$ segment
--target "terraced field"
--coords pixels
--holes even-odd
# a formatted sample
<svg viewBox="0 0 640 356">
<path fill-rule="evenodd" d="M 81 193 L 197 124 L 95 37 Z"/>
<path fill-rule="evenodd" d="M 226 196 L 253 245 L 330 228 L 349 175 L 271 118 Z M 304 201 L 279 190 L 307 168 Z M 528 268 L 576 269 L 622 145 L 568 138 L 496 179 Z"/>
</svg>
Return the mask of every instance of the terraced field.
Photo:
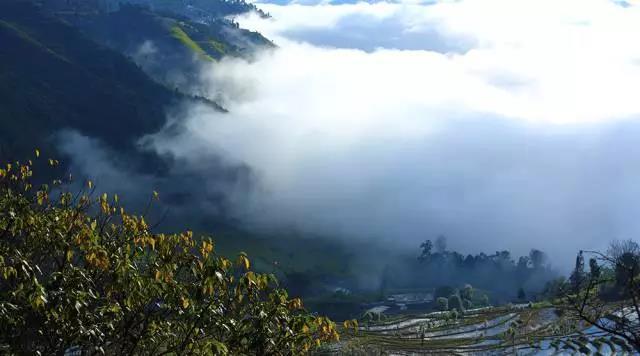
<svg viewBox="0 0 640 356">
<path fill-rule="evenodd" d="M 328 354 L 365 355 L 430 355 L 434 354 L 451 355 L 570 355 L 581 354 L 604 355 L 638 355 L 629 346 L 609 337 L 592 326 L 585 325 L 569 312 L 552 306 L 524 305 L 469 310 L 462 316 L 457 317 L 446 312 L 440 312 L 418 315 L 406 315 L 382 322 L 360 325 L 357 331 L 343 329 L 343 340 L 322 352 Z"/>
</svg>

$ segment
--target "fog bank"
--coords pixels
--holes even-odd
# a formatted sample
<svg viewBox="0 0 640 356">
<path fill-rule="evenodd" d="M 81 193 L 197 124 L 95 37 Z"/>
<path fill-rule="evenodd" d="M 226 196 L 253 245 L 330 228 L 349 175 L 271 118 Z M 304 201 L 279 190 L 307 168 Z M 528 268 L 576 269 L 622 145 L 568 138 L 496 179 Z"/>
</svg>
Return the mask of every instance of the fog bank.
<svg viewBox="0 0 640 356">
<path fill-rule="evenodd" d="M 241 24 L 256 28 L 275 39 L 280 48 L 260 53 L 252 60 L 226 59 L 202 71 L 211 98 L 221 101 L 230 113 L 220 113 L 196 106 L 189 108 L 178 135 L 159 134 L 149 141 L 156 151 L 181 158 L 197 168 L 211 155 L 251 168 L 258 180 L 251 190 L 231 193 L 231 213 L 249 225 L 274 228 L 293 227 L 318 234 L 389 241 L 398 246 L 417 246 L 419 241 L 446 233 L 453 249 L 470 252 L 508 249 L 525 254 L 530 247 L 542 248 L 556 261 L 580 248 L 601 248 L 612 238 L 633 238 L 638 232 L 640 152 L 637 148 L 640 102 L 634 97 L 640 88 L 640 45 L 630 37 L 640 29 L 638 9 L 603 1 L 571 2 L 483 2 L 461 1 L 431 4 L 265 5 L 275 20 L 244 19 Z M 387 44 L 388 32 L 379 46 L 329 47 L 330 40 L 299 35 L 313 30 L 331 38 L 334 33 L 375 39 L 375 34 L 392 29 L 407 41 L 396 49 Z M 436 33 L 439 41 L 466 44 L 453 49 L 434 47 L 433 36 L 406 38 L 407 33 Z M 368 26 L 352 25 L 354 15 Z"/>
<path fill-rule="evenodd" d="M 225 210 L 248 226 L 273 229 L 294 227 L 300 231 L 353 239 L 372 239 L 398 246 L 417 246 L 421 240 L 447 234 L 452 248 L 462 252 L 509 250 L 521 255 L 533 247 L 547 251 L 554 262 L 569 263 L 577 248 L 603 248 L 609 239 L 637 237 L 640 226 L 640 152 L 638 148 L 640 73 L 640 13 L 638 7 L 607 1 L 462 1 L 429 3 L 261 4 L 275 18 L 267 20 L 252 16 L 239 19 L 241 25 L 260 31 L 279 45 L 277 49 L 260 52 L 251 60 L 226 58 L 203 69 L 202 76 L 209 97 L 220 102 L 230 113 L 222 113 L 196 104 L 172 118 L 171 128 L 142 140 L 145 147 L 178 160 L 185 170 L 201 175 L 204 186 L 218 184 L 212 176 L 220 166 L 245 167 L 251 171 L 251 184 L 227 184 L 215 193 L 225 197 Z"/>
</svg>

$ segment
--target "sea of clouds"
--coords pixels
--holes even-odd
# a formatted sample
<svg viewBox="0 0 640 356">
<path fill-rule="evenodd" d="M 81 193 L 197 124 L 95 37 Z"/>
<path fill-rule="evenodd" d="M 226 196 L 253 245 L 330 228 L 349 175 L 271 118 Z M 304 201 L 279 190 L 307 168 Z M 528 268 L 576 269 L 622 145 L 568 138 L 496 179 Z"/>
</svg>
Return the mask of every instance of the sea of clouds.
<svg viewBox="0 0 640 356">
<path fill-rule="evenodd" d="M 604 248 L 610 239 L 637 238 L 640 226 L 640 7 L 633 4 L 601 0 L 463 0 L 419 2 L 326 2 L 256 3 L 273 17 L 267 20 L 251 14 L 237 19 L 242 27 L 262 32 L 279 47 L 258 52 L 250 59 L 227 58 L 203 68 L 202 78 L 209 96 L 229 110 L 228 114 L 195 104 L 173 118 L 170 129 L 144 139 L 146 147 L 178 160 L 206 177 L 209 159 L 249 168 L 254 179 L 250 185 L 225 190 L 229 213 L 249 226 L 272 229 L 295 228 L 299 231 L 353 239 L 371 239 L 397 246 L 418 246 L 420 241 L 445 233 L 452 248 L 466 252 L 508 249 L 521 254 L 534 247 L 547 251 L 558 264 L 568 263 L 579 248 Z"/>
</svg>

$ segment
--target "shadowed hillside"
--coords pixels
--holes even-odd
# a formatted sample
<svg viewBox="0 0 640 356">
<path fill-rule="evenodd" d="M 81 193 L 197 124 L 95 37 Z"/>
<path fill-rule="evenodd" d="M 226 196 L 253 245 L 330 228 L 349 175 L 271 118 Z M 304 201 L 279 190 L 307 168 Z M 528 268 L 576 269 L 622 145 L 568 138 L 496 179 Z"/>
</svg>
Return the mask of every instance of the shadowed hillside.
<svg viewBox="0 0 640 356">
<path fill-rule="evenodd" d="M 74 128 L 87 135 L 99 138 L 114 147 L 128 147 L 137 136 L 160 129 L 165 120 L 165 106 L 175 103 L 180 96 L 153 81 L 140 69 L 120 54 L 95 43 L 71 26 L 53 18 L 42 15 L 32 4 L 22 1 L 8 0 L 0 2 L 0 57 L 0 139 L 5 149 L 14 152 L 23 152 L 43 143 L 53 132 L 65 128 Z"/>
</svg>

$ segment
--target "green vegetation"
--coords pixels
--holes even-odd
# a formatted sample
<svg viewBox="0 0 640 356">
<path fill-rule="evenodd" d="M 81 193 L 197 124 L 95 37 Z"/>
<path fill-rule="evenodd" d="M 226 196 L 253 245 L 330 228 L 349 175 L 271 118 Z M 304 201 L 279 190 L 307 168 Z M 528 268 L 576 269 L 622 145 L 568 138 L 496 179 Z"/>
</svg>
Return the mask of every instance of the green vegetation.
<svg viewBox="0 0 640 356">
<path fill-rule="evenodd" d="M 224 55 L 226 52 L 226 47 L 223 43 L 212 39 L 208 41 L 209 46 L 214 50 L 218 52 L 220 55 Z"/>
<path fill-rule="evenodd" d="M 22 30 L 16 25 L 12 23 L 6 21 L 0 20 L 0 26 L 3 27 L 5 31 L 11 32 L 18 37 L 23 40 L 29 43 L 36 48 L 40 48 L 60 60 L 70 63 L 69 59 L 66 58 L 47 47 L 38 41 Z"/>
<path fill-rule="evenodd" d="M 492 303 L 501 304 L 516 300 L 520 288 L 525 295 L 541 290 L 546 282 L 556 277 L 557 273 L 546 263 L 546 256 L 542 251 L 535 249 L 530 250 L 529 254 L 515 259 L 508 250 L 498 251 L 492 254 L 481 253 L 464 255 L 456 251 L 446 249 L 446 237 L 440 236 L 434 242 L 427 240 L 420 245 L 420 253 L 412 268 L 407 267 L 403 270 L 410 271 L 421 277 L 418 281 L 413 282 L 416 286 L 420 283 L 426 287 L 455 286 L 463 286 L 470 283 L 475 287 L 489 294 Z M 483 298 L 482 294 L 473 295 L 473 287 L 466 292 L 463 288 L 459 293 L 462 299 L 470 301 L 474 304 L 487 304 L 480 302 Z M 452 289 L 437 288 L 435 297 L 448 297 L 455 293 Z M 392 272 L 396 274 L 397 266 Z"/>
<path fill-rule="evenodd" d="M 462 300 L 460 296 L 456 294 L 452 295 L 448 298 L 448 305 L 450 310 L 454 310 L 459 312 L 463 312 L 465 309 Z"/>
<path fill-rule="evenodd" d="M 304 310 L 300 299 L 290 299 L 286 291 L 280 289 L 274 276 L 251 271 L 248 255 L 241 253 L 235 262 L 216 254 L 213 241 L 207 238 L 196 240 L 190 231 L 174 234 L 152 234 L 144 216 L 129 215 L 120 204 L 117 196 L 100 195 L 95 199 L 93 183 L 88 181 L 81 192 L 71 193 L 60 179 L 36 189 L 32 180 L 32 163 L 15 162 L 2 167 L 0 174 L 0 349 L 9 354 L 59 354 L 71 350 L 93 353 L 128 355 L 189 354 L 299 354 L 338 337 L 334 324 L 327 318 L 312 315 Z"/>
<path fill-rule="evenodd" d="M 435 291 L 436 301 L 433 305 L 441 311 L 418 314 L 401 313 L 378 319 L 366 314 L 362 319 L 362 326 L 357 334 L 345 333 L 340 349 L 349 354 L 464 354 L 538 354 L 576 353 L 592 355 L 623 354 L 636 354 L 640 349 L 638 345 L 638 309 L 640 274 L 640 247 L 635 241 L 613 242 L 607 252 L 581 251 L 576 258 L 575 268 L 569 280 L 556 279 L 551 281 L 543 294 L 528 295 L 539 301 L 473 309 L 468 309 L 468 305 L 479 306 L 478 302 L 486 298 L 486 293 L 467 285 L 459 289 L 448 286 L 439 287 Z M 532 253 L 534 265 L 540 266 L 539 253 Z M 590 255 L 589 270 L 585 270 L 585 255 Z M 518 298 L 524 300 L 524 291 L 520 290 Z M 462 302 L 467 310 L 458 308 Z"/>
<path fill-rule="evenodd" d="M 305 236 L 294 233 L 284 234 L 259 233 L 242 230 L 227 226 L 223 228 L 213 228 L 217 242 L 217 251 L 226 256 L 234 256 L 239 252 L 244 251 L 251 255 L 256 269 L 261 271 L 276 274 L 286 284 L 290 292 L 299 296 L 303 295 L 318 296 L 318 289 L 322 288 L 323 280 L 343 280 L 353 278 L 359 270 L 357 263 L 353 258 L 351 249 L 337 241 L 324 238 Z"/>
<path fill-rule="evenodd" d="M 414 252 L 399 252 L 359 242 L 351 244 L 296 235 L 278 236 L 249 232 L 227 225 L 213 241 L 187 232 L 160 234 L 152 231 L 143 217 L 126 214 L 115 196 L 92 196 L 92 183 L 75 196 L 60 181 L 34 189 L 30 163 L 22 162 L 0 167 L 0 353 L 61 353 L 68 349 L 111 354 L 300 354 L 319 344 L 328 352 L 416 352 L 453 353 L 550 349 L 588 353 L 638 349 L 637 319 L 640 284 L 640 261 L 638 244 L 619 245 L 610 253 L 580 253 L 569 281 L 557 277 L 540 249 L 517 258 L 507 251 L 466 255 L 447 249 L 445 237 L 423 243 L 417 260 Z M 164 108 L 187 98 L 179 92 L 196 88 L 201 63 L 227 56 L 247 56 L 254 48 L 273 46 L 260 34 L 244 30 L 222 16 L 254 7 L 243 1 L 196 1 L 206 13 L 202 22 L 184 13 L 178 2 L 154 0 L 164 11 L 128 5 L 115 12 L 69 11 L 44 15 L 27 1 L 7 0 L 0 2 L 0 152 L 21 158 L 35 144 L 53 149 L 50 138 L 61 129 L 70 128 L 106 143 L 110 148 L 134 153 L 133 141 L 157 130 L 166 122 Z M 309 311 L 341 320 L 361 316 L 364 328 L 350 322 L 344 323 L 346 340 L 339 344 L 322 345 L 338 338 L 334 323 Z M 390 298 L 393 290 L 429 294 L 425 300 Z M 591 255 L 587 272 L 584 255 Z M 202 232 L 210 226 L 196 225 Z M 244 250 L 254 257 L 251 264 Z M 613 321 L 619 328 L 608 329 Z M 536 293 L 547 283 L 544 293 Z"/>
<path fill-rule="evenodd" d="M 357 283 L 357 279 L 365 268 L 355 259 L 351 248 L 337 241 L 294 234 L 287 235 L 257 234 L 228 228 L 215 231 L 217 251 L 223 256 L 233 256 L 244 250 L 252 256 L 254 266 L 256 270 L 275 274 L 291 295 L 304 298 L 306 306 L 311 310 L 338 320 L 343 320 L 357 317 L 361 312 L 361 304 L 377 301 L 380 296 L 377 290 L 354 290 L 346 291 L 334 290 L 336 283 L 341 282 L 351 286 Z"/>
<path fill-rule="evenodd" d="M 209 61 L 213 60 L 204 50 L 185 33 L 179 25 L 171 27 L 171 32 L 173 37 L 177 39 L 184 45 L 201 58 Z"/>
<path fill-rule="evenodd" d="M 271 42 L 258 33 L 242 29 L 226 18 L 214 16 L 204 21 L 197 21 L 180 14 L 179 9 L 169 10 L 172 6 L 159 6 L 152 10 L 144 7 L 123 5 L 117 12 L 72 15 L 56 14 L 83 31 L 93 40 L 129 56 L 148 74 L 158 81 L 170 87 L 188 91 L 189 87 L 185 88 L 181 87 L 184 83 L 176 79 L 174 74 L 178 72 L 192 84 L 197 83 L 201 67 L 199 61 L 209 61 L 227 56 L 243 56 L 252 53 L 255 49 L 274 46 Z M 184 7 L 181 2 L 177 7 Z M 198 60 L 194 61 L 194 54 Z M 214 1 L 212 5 L 219 3 Z"/>
<path fill-rule="evenodd" d="M 112 147 L 125 150 L 132 147 L 134 139 L 161 128 L 165 121 L 164 108 L 184 98 L 151 80 L 143 71 L 120 54 L 96 44 L 70 25 L 43 15 L 31 3 L 15 0 L 0 1 L 0 100 L 0 132 L 1 152 L 10 152 L 15 158 L 25 154 L 36 144 L 52 148 L 51 136 L 60 129 L 71 128 L 104 141 Z"/>
<path fill-rule="evenodd" d="M 438 309 L 442 311 L 445 311 L 449 309 L 448 299 L 443 297 L 438 297 L 436 301 L 437 303 Z"/>
</svg>

